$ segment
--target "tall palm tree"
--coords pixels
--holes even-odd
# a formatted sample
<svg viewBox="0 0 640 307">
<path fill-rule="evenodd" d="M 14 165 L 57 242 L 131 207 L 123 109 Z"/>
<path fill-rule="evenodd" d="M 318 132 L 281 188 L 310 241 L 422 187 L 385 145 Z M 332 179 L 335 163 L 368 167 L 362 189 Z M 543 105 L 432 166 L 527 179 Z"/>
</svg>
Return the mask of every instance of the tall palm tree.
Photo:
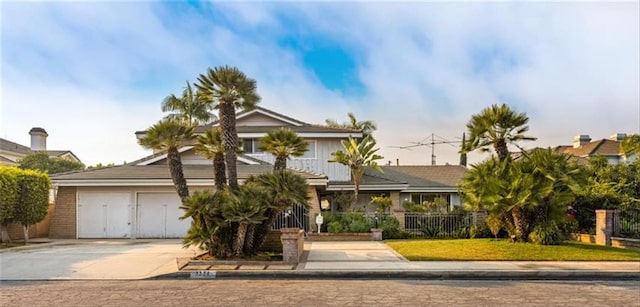
<svg viewBox="0 0 640 307">
<path fill-rule="evenodd" d="M 212 102 L 218 110 L 218 114 L 222 136 L 222 140 L 225 151 L 225 159 L 228 179 L 230 188 L 234 190 L 238 188 L 237 169 L 237 156 L 236 152 L 239 142 L 236 127 L 236 108 L 248 110 L 255 108 L 260 99 L 256 91 L 257 86 L 255 80 L 248 77 L 235 67 L 222 66 L 224 67 L 209 68 L 206 75 L 201 74 L 196 85 L 198 92 L 204 100 Z"/>
<path fill-rule="evenodd" d="M 500 106 L 495 104 L 482 110 L 481 113 L 473 115 L 471 119 L 466 125 L 469 131 L 470 138 L 464 151 L 472 151 L 478 149 L 485 151 L 489 151 L 488 147 L 492 145 L 498 157 L 501 161 L 509 157 L 508 144 L 513 144 L 517 146 L 516 142 L 523 140 L 536 140 L 536 138 L 523 135 L 530 129 L 527 125 L 529 119 L 525 113 L 518 113 L 509 108 L 505 103 Z"/>
<path fill-rule="evenodd" d="M 145 136 L 138 141 L 141 146 L 148 149 L 152 149 L 158 151 L 167 151 L 168 164 L 173 183 L 179 196 L 183 202 L 189 195 L 188 186 L 184 177 L 181 159 L 178 149 L 183 146 L 188 145 L 193 139 L 193 127 L 188 127 L 181 123 L 175 120 L 166 119 L 160 121 L 152 126 L 148 129 Z"/>
<path fill-rule="evenodd" d="M 383 172 L 376 160 L 383 159 L 383 156 L 376 154 L 379 148 L 375 148 L 377 142 L 369 135 L 359 141 L 351 137 L 347 140 L 342 140 L 341 143 L 344 150 L 338 150 L 332 153 L 333 158 L 328 162 L 334 162 L 342 164 L 349 167 L 354 188 L 354 205 L 357 204 L 360 185 L 361 180 L 366 168 L 371 168 L 383 174 Z"/>
<path fill-rule="evenodd" d="M 368 136 L 372 136 L 373 132 L 378 128 L 375 122 L 370 120 L 358 121 L 353 113 L 349 112 L 348 114 L 349 122 L 339 123 L 336 120 L 330 119 L 325 120 L 326 125 L 330 127 L 339 128 L 350 129 L 360 131 L 362 131 L 364 137 Z"/>
<path fill-rule="evenodd" d="M 271 131 L 264 137 L 260 140 L 260 150 L 271 153 L 275 156 L 274 171 L 286 169 L 286 161 L 291 157 L 301 157 L 308 149 L 308 143 L 301 137 L 296 134 L 292 129 L 283 127 L 276 130 Z"/>
<path fill-rule="evenodd" d="M 180 121 L 189 126 L 196 126 L 200 124 L 206 124 L 215 119 L 215 115 L 211 114 L 212 108 L 212 104 L 208 101 L 202 98 L 198 93 L 194 93 L 191 84 L 187 81 L 181 97 L 177 97 L 173 94 L 166 97 L 162 102 L 162 112 L 175 112 L 166 116 L 165 118 Z"/>
<path fill-rule="evenodd" d="M 257 184 L 265 190 L 267 194 L 267 201 L 269 206 L 265 214 L 267 218 L 260 224 L 256 226 L 255 233 L 251 241 L 252 245 L 251 252 L 254 253 L 265 243 L 267 232 L 272 228 L 276 218 L 282 211 L 294 205 L 299 205 L 308 206 L 308 185 L 306 181 L 302 176 L 287 170 L 277 170 L 271 173 L 265 173 L 258 176 L 249 178 L 246 182 Z"/>
<path fill-rule="evenodd" d="M 200 154 L 213 161 L 214 178 L 216 190 L 220 191 L 223 190 L 226 185 L 226 181 L 224 153 L 224 149 L 222 142 L 221 134 L 219 128 L 212 128 L 214 129 L 207 130 L 204 135 L 200 135 L 197 139 L 197 143 L 194 147 L 196 153 Z"/>
</svg>

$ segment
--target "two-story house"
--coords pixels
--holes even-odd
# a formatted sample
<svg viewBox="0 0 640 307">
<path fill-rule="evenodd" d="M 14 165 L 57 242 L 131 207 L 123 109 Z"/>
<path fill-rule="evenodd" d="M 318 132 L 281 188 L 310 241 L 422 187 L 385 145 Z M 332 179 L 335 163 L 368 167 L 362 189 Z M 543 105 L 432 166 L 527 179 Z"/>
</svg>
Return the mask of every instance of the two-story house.
<svg viewBox="0 0 640 307">
<path fill-rule="evenodd" d="M 45 152 L 49 157 L 66 159 L 77 162 L 81 162 L 70 150 L 47 150 L 47 142 L 48 133 L 43 128 L 35 127 L 29 131 L 31 147 L 26 146 L 1 138 L 0 139 L 0 165 L 6 165 L 15 166 L 19 165 L 19 161 L 29 154 L 37 152 Z"/>
<path fill-rule="evenodd" d="M 53 181 L 57 191 L 56 209 L 51 224 L 50 237 L 57 238 L 160 238 L 183 237 L 191 222 L 178 219 L 183 213 L 167 167 L 166 153 L 159 152 L 125 165 L 83 171 L 54 176 Z M 351 136 L 362 137 L 362 133 L 357 131 L 310 124 L 264 108 L 260 107 L 253 110 L 238 112 L 236 123 L 238 135 L 243 141 L 244 153 L 238 157 L 238 177 L 241 182 L 249 176 L 271 171 L 274 157 L 259 150 L 260 139 L 270 131 L 283 127 L 289 127 L 309 143 L 309 149 L 305 155 L 290 159 L 287 163 L 288 167 L 306 178 L 309 185 L 309 209 L 298 215 L 298 226 L 310 230 L 310 221 L 320 209 L 323 200 L 328 199 L 337 191 L 353 191 L 349 168 L 341 164 L 327 162 L 332 158 L 331 153 L 342 148 L 341 141 Z M 384 166 L 385 174 L 366 172 L 361 187 L 362 202 L 367 203 L 371 196 L 383 193 L 392 197 L 395 209 L 400 210 L 400 202 L 405 199 L 425 199 L 435 195 L 447 197 L 453 205 L 459 204 L 456 184 L 466 169 L 459 166 Z M 191 190 L 213 189 L 214 185 L 211 161 L 195 153 L 191 145 L 180 149 L 185 176 Z M 218 124 L 214 124 L 198 127 L 195 133 L 200 134 Z M 135 136 L 140 137 L 146 132 L 138 131 Z"/>
</svg>

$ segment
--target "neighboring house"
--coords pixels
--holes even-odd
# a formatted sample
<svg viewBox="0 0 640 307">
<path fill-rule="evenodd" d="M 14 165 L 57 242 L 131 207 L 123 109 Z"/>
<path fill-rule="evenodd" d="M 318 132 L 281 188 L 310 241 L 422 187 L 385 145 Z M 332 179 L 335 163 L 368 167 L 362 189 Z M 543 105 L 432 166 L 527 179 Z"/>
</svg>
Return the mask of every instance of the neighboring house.
<svg viewBox="0 0 640 307">
<path fill-rule="evenodd" d="M 190 226 L 188 220 L 179 220 L 183 213 L 169 173 L 166 153 L 158 152 L 126 165 L 68 173 L 53 176 L 54 186 L 58 189 L 55 213 L 53 217 L 50 232 L 51 238 L 159 238 L 182 237 Z M 283 127 L 289 127 L 309 143 L 309 150 L 304 156 L 290 159 L 287 163 L 288 167 L 306 178 L 309 185 L 309 210 L 304 210 L 296 219 L 303 220 L 303 228 L 310 230 L 310 221 L 320 209 L 321 199 L 326 199 L 339 190 L 353 190 L 348 166 L 337 163 L 330 163 L 331 153 L 342 148 L 341 142 L 350 136 L 363 137 L 360 131 L 309 124 L 258 106 L 255 110 L 238 112 L 236 123 L 238 135 L 243 141 L 244 153 L 238 157 L 238 176 L 241 181 L 249 176 L 271 171 L 274 157 L 270 154 L 259 151 L 259 140 L 270 131 Z M 402 166 L 396 167 L 384 166 L 385 174 L 379 174 L 368 171 L 362 185 L 363 197 L 379 194 L 386 193 L 394 198 L 394 205 L 399 206 L 402 197 L 408 198 L 415 197 L 426 199 L 438 195 L 446 197 L 453 206 L 461 203 L 457 194 L 456 184 L 466 169 L 458 166 Z M 193 146 L 186 146 L 180 149 L 185 176 L 191 191 L 214 188 L 212 162 L 194 152 Z M 201 134 L 219 123 L 214 123 L 196 128 L 196 134 Z M 143 137 L 145 131 L 135 132 L 137 138 Z"/>
<path fill-rule="evenodd" d="M 19 166 L 19 160 L 32 153 L 42 151 L 48 154 L 49 157 L 62 158 L 77 162 L 82 162 L 70 150 L 47 150 L 46 142 L 48 135 L 46 131 L 42 128 L 34 127 L 29 132 L 31 139 L 31 147 L 29 147 L 0 138 L 0 165 L 4 165 Z"/>
<path fill-rule="evenodd" d="M 569 154 L 577 158 L 579 162 L 584 163 L 591 157 L 598 156 L 604 156 L 610 164 L 614 165 L 628 160 L 633 161 L 636 157 L 632 156 L 627 159 L 622 152 L 621 147 L 621 143 L 627 135 L 623 133 L 617 133 L 612 135 L 607 139 L 603 139 L 592 141 L 589 135 L 581 135 L 575 136 L 572 145 L 565 145 L 557 146 L 553 148 L 554 151 Z"/>
</svg>

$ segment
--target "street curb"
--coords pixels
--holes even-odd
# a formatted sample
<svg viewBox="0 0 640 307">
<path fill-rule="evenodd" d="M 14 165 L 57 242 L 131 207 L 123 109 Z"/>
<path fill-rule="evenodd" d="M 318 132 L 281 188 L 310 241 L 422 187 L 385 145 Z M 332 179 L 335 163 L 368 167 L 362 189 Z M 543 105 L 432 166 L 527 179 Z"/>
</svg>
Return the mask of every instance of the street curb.
<svg viewBox="0 0 640 307">
<path fill-rule="evenodd" d="M 182 271 L 148 278 L 148 280 L 203 279 L 244 279 L 263 280 L 286 279 L 300 280 L 317 279 L 339 279 L 362 280 L 386 280 L 390 279 L 397 280 L 635 280 L 640 281 L 640 272 L 620 271 L 609 271 L 605 272 L 599 271 L 206 271 L 207 273 L 191 278 L 193 272 Z"/>
</svg>

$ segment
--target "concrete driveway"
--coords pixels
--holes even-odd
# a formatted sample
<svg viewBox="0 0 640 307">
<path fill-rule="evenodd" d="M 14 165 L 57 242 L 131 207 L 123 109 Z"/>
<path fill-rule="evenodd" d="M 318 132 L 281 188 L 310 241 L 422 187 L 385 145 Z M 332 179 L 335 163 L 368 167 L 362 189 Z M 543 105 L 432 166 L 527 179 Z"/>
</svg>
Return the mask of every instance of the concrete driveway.
<svg viewBox="0 0 640 307">
<path fill-rule="evenodd" d="M 33 245 L 22 248 L 4 250 L 0 250 L 0 280 L 41 280 L 64 279 L 140 279 L 177 271 L 176 258 L 181 257 L 193 257 L 196 253 L 196 248 L 182 249 L 181 240 L 132 240 L 67 240 Z"/>
</svg>

